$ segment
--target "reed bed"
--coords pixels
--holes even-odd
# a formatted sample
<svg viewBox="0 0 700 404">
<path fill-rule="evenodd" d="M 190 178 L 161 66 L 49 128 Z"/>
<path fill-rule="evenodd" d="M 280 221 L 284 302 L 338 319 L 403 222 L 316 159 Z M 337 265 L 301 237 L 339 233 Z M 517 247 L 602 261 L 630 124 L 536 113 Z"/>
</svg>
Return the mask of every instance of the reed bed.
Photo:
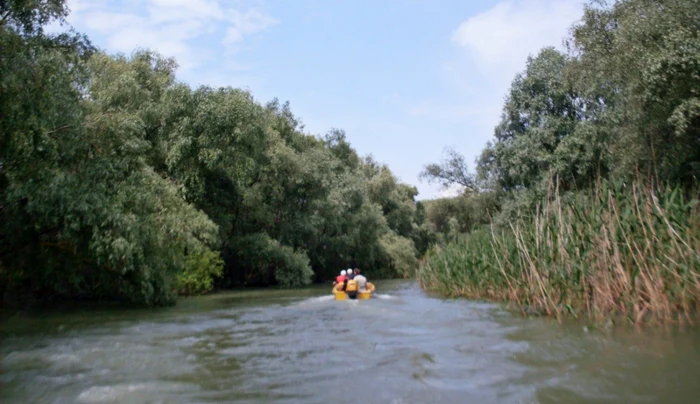
<svg viewBox="0 0 700 404">
<path fill-rule="evenodd" d="M 654 323 L 693 323 L 700 299 L 700 216 L 695 192 L 691 199 L 677 188 L 646 185 L 616 186 L 601 181 L 594 189 L 574 194 L 564 201 L 555 189 L 533 212 L 520 213 L 504 228 L 484 227 L 455 241 L 434 247 L 423 262 L 416 276 L 423 287 L 450 297 L 480 298 L 514 303 L 524 314 L 537 313 L 559 318 L 563 315 L 588 316 L 596 321 L 624 320 L 633 324 Z"/>
</svg>

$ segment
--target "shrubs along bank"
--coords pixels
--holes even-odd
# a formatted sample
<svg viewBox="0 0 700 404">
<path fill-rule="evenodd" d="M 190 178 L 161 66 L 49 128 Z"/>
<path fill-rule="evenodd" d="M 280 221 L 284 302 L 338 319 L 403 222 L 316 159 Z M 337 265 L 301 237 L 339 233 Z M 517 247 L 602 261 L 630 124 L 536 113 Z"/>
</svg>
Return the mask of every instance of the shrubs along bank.
<svg viewBox="0 0 700 404">
<path fill-rule="evenodd" d="M 430 250 L 417 276 L 424 287 L 454 295 L 511 301 L 526 310 L 557 316 L 563 314 L 588 314 L 597 319 L 623 318 L 632 323 L 692 321 L 700 298 L 700 234 L 697 183 L 700 167 L 700 3 L 690 0 L 668 1 L 622 0 L 613 2 L 591 2 L 585 9 L 582 20 L 571 29 L 567 54 L 548 47 L 529 59 L 525 70 L 514 79 L 493 139 L 478 158 L 476 174 L 468 173 L 460 155 L 452 153 L 444 163 L 426 166 L 425 177 L 447 184 L 461 184 L 467 188 L 459 203 L 467 208 L 447 217 L 461 232 Z"/>
<path fill-rule="evenodd" d="M 339 268 L 360 267 L 371 276 L 413 276 L 419 255 L 427 248 L 427 226 L 414 201 L 416 188 L 400 183 L 386 166 L 357 155 L 341 130 L 334 130 L 322 138 L 308 135 L 287 104 L 257 102 L 249 92 L 231 88 L 190 87 L 175 80 L 176 62 L 142 49 L 129 57 L 108 55 L 94 48 L 86 37 L 72 32 L 49 36 L 42 28 L 52 21 L 63 20 L 68 12 L 64 0 L 12 1 L 0 4 L 0 112 L 0 291 L 4 305 L 56 299 L 115 299 L 151 305 L 171 304 L 177 294 L 203 293 L 215 287 L 246 285 L 298 286 L 333 277 Z"/>
</svg>

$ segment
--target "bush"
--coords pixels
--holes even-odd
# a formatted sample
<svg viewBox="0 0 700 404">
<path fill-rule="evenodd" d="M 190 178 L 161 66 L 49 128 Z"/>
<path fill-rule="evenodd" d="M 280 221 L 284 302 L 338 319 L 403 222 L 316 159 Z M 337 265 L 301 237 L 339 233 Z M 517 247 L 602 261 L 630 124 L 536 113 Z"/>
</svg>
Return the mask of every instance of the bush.
<svg viewBox="0 0 700 404">
<path fill-rule="evenodd" d="M 184 271 L 177 276 L 176 284 L 176 288 L 179 294 L 184 295 L 189 295 L 202 294 L 213 290 L 214 278 L 222 275 L 224 263 L 218 252 L 207 249 L 202 250 L 186 255 Z"/>
<path fill-rule="evenodd" d="M 381 237 L 380 243 L 388 257 L 396 275 L 404 278 L 413 277 L 418 266 L 418 261 L 416 257 L 416 253 L 413 241 L 403 237 L 397 236 L 394 232 L 390 232 Z"/>
<path fill-rule="evenodd" d="M 296 251 L 291 247 L 283 245 L 278 241 L 263 233 L 256 233 L 236 239 L 235 247 L 242 252 L 237 258 L 245 267 L 246 279 L 247 283 L 256 283 L 265 284 L 276 283 L 283 287 L 295 287 L 310 284 L 313 272 L 310 266 L 308 257 L 303 251 Z"/>
</svg>

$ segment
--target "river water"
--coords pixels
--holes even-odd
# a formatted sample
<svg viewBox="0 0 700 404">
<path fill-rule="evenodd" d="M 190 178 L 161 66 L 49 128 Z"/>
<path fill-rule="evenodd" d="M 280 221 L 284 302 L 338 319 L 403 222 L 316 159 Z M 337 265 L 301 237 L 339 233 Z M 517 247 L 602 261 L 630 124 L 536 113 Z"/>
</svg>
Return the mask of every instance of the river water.
<svg viewBox="0 0 700 404">
<path fill-rule="evenodd" d="M 687 403 L 700 401 L 700 332 L 696 329 L 632 330 L 628 329 L 590 330 L 577 323 L 561 324 L 546 318 L 527 319 L 488 303 L 459 300 L 444 300 L 426 295 L 413 282 L 393 281 L 377 283 L 377 298 L 366 301 L 333 301 L 328 287 L 315 287 L 297 291 L 257 290 L 230 292 L 182 300 L 174 307 L 153 310 L 94 307 L 19 314 L 0 324 L 2 334 L 0 380 L 0 403 L 20 403 L 376 403 Z"/>
</svg>

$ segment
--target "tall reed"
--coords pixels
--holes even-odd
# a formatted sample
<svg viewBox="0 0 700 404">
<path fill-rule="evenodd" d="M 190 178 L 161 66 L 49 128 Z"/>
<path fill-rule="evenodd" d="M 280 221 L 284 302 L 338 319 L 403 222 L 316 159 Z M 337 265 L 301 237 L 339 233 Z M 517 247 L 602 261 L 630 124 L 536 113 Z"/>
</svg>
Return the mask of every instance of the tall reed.
<svg viewBox="0 0 700 404">
<path fill-rule="evenodd" d="M 564 314 L 587 315 L 598 321 L 621 317 L 634 324 L 649 323 L 691 322 L 700 301 L 700 216 L 696 198 L 686 198 L 678 188 L 659 188 L 649 185 L 613 186 L 601 181 L 594 189 L 574 194 L 565 203 L 555 189 L 532 213 L 522 213 L 505 228 L 482 228 L 454 242 L 435 247 L 427 256 L 417 274 L 419 282 L 424 288 L 440 292 L 445 295 L 515 302 L 525 313 L 536 312 L 558 317 Z"/>
</svg>

